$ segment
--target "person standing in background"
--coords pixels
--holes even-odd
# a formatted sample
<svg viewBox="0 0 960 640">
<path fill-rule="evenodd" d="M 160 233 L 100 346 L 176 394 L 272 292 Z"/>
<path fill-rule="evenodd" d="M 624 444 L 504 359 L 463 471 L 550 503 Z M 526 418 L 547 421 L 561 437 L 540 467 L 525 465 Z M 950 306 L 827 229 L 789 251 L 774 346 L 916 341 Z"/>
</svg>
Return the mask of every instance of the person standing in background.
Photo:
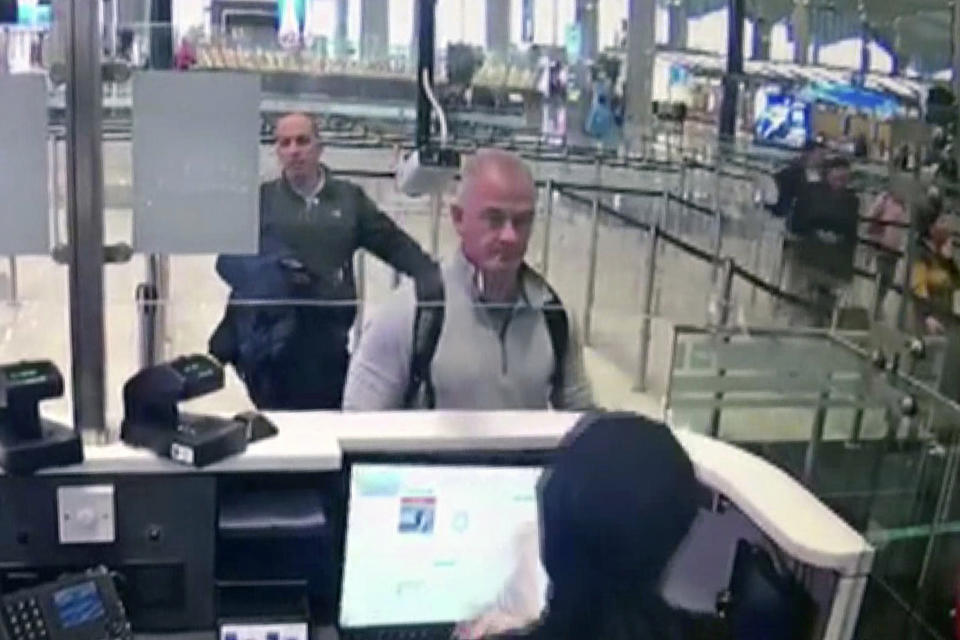
<svg viewBox="0 0 960 640">
<path fill-rule="evenodd" d="M 784 248 L 784 258 L 787 269 L 787 290 L 813 304 L 812 312 L 803 314 L 797 321 L 815 327 L 829 326 L 842 294 L 850 287 L 854 274 L 854 261 L 858 241 L 859 211 L 860 205 L 858 195 L 849 187 L 851 168 L 848 159 L 838 156 L 828 159 L 824 164 L 824 181 L 806 186 L 799 194 L 788 230 L 790 234 Z"/>
<path fill-rule="evenodd" d="M 960 400 L 960 326 L 957 316 L 960 311 L 960 269 L 957 265 L 949 218 L 942 211 L 936 198 L 922 206 L 918 215 L 917 230 L 919 244 L 910 279 L 911 292 L 913 296 L 913 312 L 914 330 L 918 335 L 933 336 L 945 341 L 938 390 L 945 396 L 955 401 Z M 931 426 L 936 431 L 951 431 L 955 425 L 941 414 Z"/>
<path fill-rule="evenodd" d="M 960 271 L 955 260 L 953 243 L 948 218 L 934 201 L 924 206 L 919 215 L 918 226 L 918 254 L 914 263 L 910 280 L 911 291 L 915 299 L 915 327 L 918 332 L 934 335 L 944 335 L 951 324 L 949 318 L 958 312 L 957 295 L 960 290 Z"/>
<path fill-rule="evenodd" d="M 902 192 L 896 189 L 891 189 L 879 195 L 866 215 L 869 221 L 867 232 L 868 238 L 875 243 L 875 268 L 878 275 L 876 305 L 872 317 L 879 317 L 887 295 L 896 278 L 897 266 L 905 248 L 910 219 L 908 213 L 907 200 Z"/>
<path fill-rule="evenodd" d="M 368 250 L 399 271 L 416 278 L 435 269 L 433 260 L 356 185 L 336 178 L 320 160 L 322 146 L 312 117 L 297 112 L 281 118 L 276 125 L 276 153 L 283 172 L 279 178 L 260 185 L 260 253 L 256 256 L 219 256 L 216 270 L 231 288 L 231 302 L 209 342 L 209 351 L 222 362 L 233 364 L 258 409 L 288 410 L 340 409 L 348 362 L 348 335 L 356 317 L 357 297 L 353 260 L 358 248 Z"/>
<path fill-rule="evenodd" d="M 806 146 L 802 155 L 777 172 L 773 177 L 778 190 L 778 200 L 771 208 L 773 214 L 777 217 L 784 218 L 787 222 L 787 229 L 790 230 L 797 201 L 804 190 L 812 184 L 821 182 L 822 176 L 822 166 L 827 152 L 821 143 L 811 140 Z"/>
</svg>

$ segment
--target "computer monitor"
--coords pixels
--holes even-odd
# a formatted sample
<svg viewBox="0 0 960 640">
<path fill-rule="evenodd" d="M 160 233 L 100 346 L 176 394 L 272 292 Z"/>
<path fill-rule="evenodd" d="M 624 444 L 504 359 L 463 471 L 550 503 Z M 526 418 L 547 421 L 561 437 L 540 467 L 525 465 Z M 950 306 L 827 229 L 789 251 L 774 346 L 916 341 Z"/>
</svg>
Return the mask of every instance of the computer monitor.
<svg viewBox="0 0 960 640">
<path fill-rule="evenodd" d="M 536 486 L 543 468 L 539 466 L 491 466 L 452 464 L 356 463 L 350 466 L 339 618 L 341 631 L 449 626 L 473 618 L 495 602 L 520 564 L 520 557 L 530 558 L 531 546 L 539 559 L 539 527 Z M 540 610 L 545 599 L 546 577 L 538 560 L 535 569 L 541 586 Z"/>
</svg>

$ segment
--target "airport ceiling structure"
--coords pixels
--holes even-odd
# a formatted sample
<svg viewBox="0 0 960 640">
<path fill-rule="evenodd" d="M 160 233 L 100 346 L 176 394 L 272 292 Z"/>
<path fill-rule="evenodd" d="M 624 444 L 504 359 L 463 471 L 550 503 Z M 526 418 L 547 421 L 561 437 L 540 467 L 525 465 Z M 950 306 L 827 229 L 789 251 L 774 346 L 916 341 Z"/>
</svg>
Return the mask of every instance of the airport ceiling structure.
<svg viewBox="0 0 960 640">
<path fill-rule="evenodd" d="M 822 45 L 861 35 L 864 16 L 874 39 L 899 56 L 902 68 L 912 67 L 921 72 L 935 72 L 951 67 L 951 46 L 952 4 L 951 0 L 803 0 L 810 6 L 812 30 Z M 791 18 L 796 4 L 795 0 L 745 0 L 748 19 L 761 18 L 770 24 Z M 723 9 L 727 6 L 726 0 L 668 0 L 667 4 L 685 4 L 690 18 Z"/>
</svg>

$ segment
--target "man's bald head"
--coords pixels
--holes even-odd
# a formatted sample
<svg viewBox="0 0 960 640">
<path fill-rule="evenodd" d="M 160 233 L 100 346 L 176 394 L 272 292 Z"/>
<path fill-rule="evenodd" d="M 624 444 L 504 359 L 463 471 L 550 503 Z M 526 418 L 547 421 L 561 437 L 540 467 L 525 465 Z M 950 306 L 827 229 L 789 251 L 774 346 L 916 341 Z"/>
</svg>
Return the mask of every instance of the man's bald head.
<svg viewBox="0 0 960 640">
<path fill-rule="evenodd" d="M 278 131 L 282 128 L 284 129 L 293 128 L 301 130 L 308 130 L 316 137 L 318 137 L 318 130 L 317 123 L 314 117 L 304 112 L 292 112 L 282 116 L 277 120 L 276 129 Z"/>
<path fill-rule="evenodd" d="M 299 187 L 315 182 L 319 173 L 319 160 L 322 150 L 322 146 L 318 137 L 316 123 L 311 116 L 299 112 L 285 115 L 278 120 L 276 126 L 276 153 L 284 174 L 291 183 Z"/>
<path fill-rule="evenodd" d="M 535 183 L 532 173 L 527 165 L 518 155 L 504 150 L 487 148 L 478 150 L 465 164 L 461 172 L 461 179 L 457 199 L 458 206 L 464 207 L 467 201 L 479 191 L 481 193 L 491 185 L 497 185 L 507 187 L 512 191 L 528 193 L 530 197 L 535 199 L 536 195 Z"/>
<path fill-rule="evenodd" d="M 498 273 L 509 275 L 519 269 L 523 261 L 532 228 L 536 201 L 536 187 L 531 171 L 519 156 L 502 150 L 484 149 L 477 152 L 463 167 L 457 200 L 452 209 L 453 222 L 461 241 L 463 251 L 468 260 L 478 268 L 489 274 Z"/>
</svg>

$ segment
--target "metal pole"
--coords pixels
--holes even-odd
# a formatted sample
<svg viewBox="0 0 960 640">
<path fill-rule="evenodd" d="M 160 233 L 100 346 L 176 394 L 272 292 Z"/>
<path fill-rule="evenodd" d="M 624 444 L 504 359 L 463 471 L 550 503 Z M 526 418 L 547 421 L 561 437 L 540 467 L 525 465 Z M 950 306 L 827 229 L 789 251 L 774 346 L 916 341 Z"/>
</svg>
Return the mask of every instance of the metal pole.
<svg viewBox="0 0 960 640">
<path fill-rule="evenodd" d="M 906 331 L 907 325 L 907 315 L 912 302 L 912 295 L 911 278 L 917 255 L 917 249 L 918 231 L 917 227 L 918 207 L 912 203 L 908 208 L 910 212 L 910 225 L 905 255 L 905 273 L 900 302 L 897 315 L 897 328 L 901 331 Z M 960 0 L 956 4 L 960 5 Z"/>
<path fill-rule="evenodd" d="M 858 407 L 855 412 L 849 444 L 854 445 L 859 443 L 861 437 L 864 417 L 864 410 L 862 407 Z M 862 400 L 858 395 L 858 401 Z"/>
<path fill-rule="evenodd" d="M 721 189 L 721 159 L 723 148 L 723 142 L 718 140 L 717 154 L 714 166 L 714 213 L 715 213 L 713 246 L 714 268 L 712 277 L 715 283 L 718 273 L 718 269 L 721 263 L 723 224 L 720 199 Z"/>
<path fill-rule="evenodd" d="M 759 235 L 759 239 L 753 242 L 752 253 L 751 268 L 754 275 L 759 276 L 761 263 L 761 253 L 763 241 L 766 234 L 762 226 Z M 750 302 L 751 308 L 754 308 L 756 304 L 758 290 L 756 285 L 754 284 L 751 289 L 751 295 Z"/>
<path fill-rule="evenodd" d="M 114 62 L 118 56 L 118 48 L 119 10 L 119 2 L 122 0 L 111 0 L 111 20 L 110 43 L 111 58 Z"/>
<path fill-rule="evenodd" d="M 57 133 L 54 133 L 52 141 L 52 204 L 52 216 L 51 225 L 54 248 L 65 243 L 61 237 L 60 228 L 60 211 L 61 207 L 60 194 L 60 176 L 59 145 Z"/>
<path fill-rule="evenodd" d="M 591 225 L 591 232 L 588 257 L 588 268 L 585 289 L 585 298 L 582 324 L 585 344 L 590 344 L 592 311 L 594 303 L 598 254 L 599 232 L 601 217 L 601 213 L 599 205 L 599 198 L 595 197 L 593 201 Z"/>
<path fill-rule="evenodd" d="M 546 192 L 545 215 L 543 238 L 544 236 L 541 258 L 541 272 L 543 277 L 547 278 L 549 271 L 550 252 L 551 246 L 552 223 L 554 204 L 554 185 L 552 179 L 547 179 L 545 187 Z"/>
<path fill-rule="evenodd" d="M 435 194 L 431 196 L 431 233 L 430 240 L 431 254 L 435 259 L 439 259 L 440 243 L 440 226 L 441 218 L 442 194 Z"/>
<path fill-rule="evenodd" d="M 112 64 L 116 62 L 118 58 L 118 48 L 119 9 L 118 5 L 121 0 L 111 0 L 110 4 L 111 8 L 111 27 L 109 37 L 111 60 Z M 110 84 L 111 96 L 115 98 L 119 95 L 119 83 L 113 80 Z"/>
<path fill-rule="evenodd" d="M 687 163 L 686 158 L 681 157 L 679 173 L 679 183 L 680 187 L 678 196 L 686 200 L 687 182 Z"/>
<path fill-rule="evenodd" d="M 715 283 L 719 268 L 722 263 L 721 259 L 722 247 L 723 221 L 719 206 L 718 206 L 715 212 L 713 250 L 714 265 L 713 274 L 713 279 Z"/>
<path fill-rule="evenodd" d="M 87 0 L 70 0 L 68 4 L 67 75 L 66 95 L 67 115 L 67 211 L 69 235 L 69 273 L 72 374 L 75 428 L 99 435 L 105 434 L 105 368 L 103 270 L 103 202 L 101 40 L 100 3 Z"/>
<path fill-rule="evenodd" d="M 147 283 L 141 283 L 137 288 L 135 294 L 136 305 L 139 316 L 138 349 L 138 361 L 140 369 L 150 366 L 154 361 L 154 355 L 156 351 L 156 338 L 155 331 L 156 325 L 152 316 L 156 313 L 156 289 Z"/>
<path fill-rule="evenodd" d="M 366 285 L 366 268 L 365 251 L 361 250 L 357 252 L 356 261 L 355 274 L 357 297 L 357 308 L 355 322 L 355 336 L 358 343 L 362 337 L 365 311 Z"/>
<path fill-rule="evenodd" d="M 726 258 L 722 263 L 722 272 L 721 305 L 718 318 L 718 325 L 725 328 L 728 324 L 732 307 L 732 298 L 734 281 L 736 273 L 736 266 L 732 258 Z"/>
<path fill-rule="evenodd" d="M 882 298 L 884 292 L 882 282 L 883 276 L 879 269 L 875 279 L 875 287 L 874 298 L 872 306 L 871 320 L 875 321 L 879 320 L 880 316 L 883 299 Z"/>
<path fill-rule="evenodd" d="M 642 392 L 647 390 L 647 374 L 650 350 L 654 293 L 656 281 L 656 266 L 660 229 L 657 225 L 650 229 L 646 260 L 646 276 L 641 323 L 640 349 L 636 383 L 635 389 Z"/>
<path fill-rule="evenodd" d="M 817 407 L 812 428 L 811 440 L 808 444 L 805 454 L 803 473 L 802 478 L 805 485 L 809 486 L 812 482 L 816 459 L 820 445 L 822 441 L 826 419 L 827 411 L 825 403 L 830 397 L 829 390 L 821 391 L 820 398 L 820 402 Z"/>
<path fill-rule="evenodd" d="M 419 10 L 419 18 L 417 80 L 418 89 L 417 102 L 416 143 L 418 148 L 428 145 L 430 141 L 432 107 L 423 85 L 423 76 L 425 72 L 431 85 L 435 87 L 434 78 L 435 50 L 436 15 L 436 0 L 416 0 Z"/>
<path fill-rule="evenodd" d="M 10 282 L 10 302 L 15 305 L 19 303 L 18 286 L 18 281 L 17 262 L 15 256 L 9 256 L 8 261 L 8 266 Z"/>
<path fill-rule="evenodd" d="M 778 234 L 780 253 L 776 258 L 774 265 L 774 271 L 772 281 L 777 288 L 783 288 L 783 283 L 787 268 L 787 249 L 785 236 L 782 233 Z M 779 297 L 774 297 L 773 302 L 773 309 L 775 314 L 779 310 L 781 305 Z"/>
<path fill-rule="evenodd" d="M 665 184 L 662 194 L 662 204 L 661 217 L 659 225 L 663 228 L 668 228 L 667 225 L 670 209 L 670 196 L 669 189 Z"/>
<path fill-rule="evenodd" d="M 743 42 L 745 7 L 745 0 L 728 0 L 727 67 L 722 82 L 723 92 L 719 116 L 719 140 L 733 140 L 736 134 L 737 112 L 739 97 L 740 79 L 744 71 L 743 52 Z"/>
<path fill-rule="evenodd" d="M 734 280 L 736 274 L 735 263 L 730 257 L 723 261 L 723 269 L 720 307 L 718 311 L 717 323 L 718 329 L 727 326 L 732 305 L 732 296 Z M 723 399 L 723 392 L 717 392 L 714 396 L 714 407 L 711 412 L 711 416 L 709 424 L 709 435 L 714 438 L 719 437 L 721 422 L 721 409 L 719 405 Z M 725 369 L 720 369 L 717 376 L 722 378 L 725 374 Z"/>
<path fill-rule="evenodd" d="M 166 356 L 169 292 L 169 258 L 158 254 L 153 254 L 147 257 L 147 270 L 145 282 L 138 287 L 136 295 L 141 319 L 140 342 L 140 367 L 144 368 L 156 365 L 165 360 Z"/>
</svg>

